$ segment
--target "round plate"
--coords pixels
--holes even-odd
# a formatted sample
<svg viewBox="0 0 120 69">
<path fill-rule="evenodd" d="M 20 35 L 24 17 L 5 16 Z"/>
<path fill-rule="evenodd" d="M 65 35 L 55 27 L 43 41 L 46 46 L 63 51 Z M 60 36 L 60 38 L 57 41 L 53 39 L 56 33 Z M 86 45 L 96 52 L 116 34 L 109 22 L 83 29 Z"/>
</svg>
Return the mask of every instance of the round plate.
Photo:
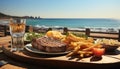
<svg viewBox="0 0 120 69">
<path fill-rule="evenodd" d="M 29 51 L 30 52 L 41 54 L 50 55 L 58 55 L 67 54 L 72 51 L 67 51 L 63 52 L 53 53 L 45 52 L 38 50 L 34 48 L 33 48 L 31 44 L 27 44 L 26 46 L 25 44 L 25 49 Z"/>
</svg>

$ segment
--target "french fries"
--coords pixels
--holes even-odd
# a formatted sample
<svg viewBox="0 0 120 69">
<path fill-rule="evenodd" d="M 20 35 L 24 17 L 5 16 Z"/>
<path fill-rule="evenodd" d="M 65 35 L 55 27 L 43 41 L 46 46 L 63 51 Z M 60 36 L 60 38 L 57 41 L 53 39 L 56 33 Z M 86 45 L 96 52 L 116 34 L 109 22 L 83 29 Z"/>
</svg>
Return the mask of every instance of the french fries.
<svg viewBox="0 0 120 69">
<path fill-rule="evenodd" d="M 64 41 L 65 42 L 66 42 L 68 46 L 68 50 L 70 46 L 71 51 L 72 50 L 74 50 L 65 56 L 67 57 L 76 56 L 74 55 L 81 57 L 79 58 L 87 57 L 91 56 L 93 54 L 92 49 L 95 48 L 99 48 L 103 47 L 99 44 L 94 44 L 93 42 L 95 41 L 91 38 L 85 39 L 85 38 L 74 36 L 76 35 L 70 34 L 69 34 Z M 71 49 L 71 48 L 72 48 L 73 49 Z"/>
</svg>

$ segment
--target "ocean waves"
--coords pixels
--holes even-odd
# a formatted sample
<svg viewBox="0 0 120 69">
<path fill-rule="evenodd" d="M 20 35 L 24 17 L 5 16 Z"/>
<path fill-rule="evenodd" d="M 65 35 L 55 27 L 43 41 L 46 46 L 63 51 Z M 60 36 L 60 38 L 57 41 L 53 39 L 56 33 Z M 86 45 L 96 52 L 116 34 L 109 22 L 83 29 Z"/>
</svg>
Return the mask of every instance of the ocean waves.
<svg viewBox="0 0 120 69">
<path fill-rule="evenodd" d="M 112 28 L 114 27 L 77 27 L 79 28 L 75 27 L 74 28 L 70 27 L 67 27 L 69 30 L 82 30 L 80 31 L 87 29 L 85 28 L 89 28 L 91 31 L 100 32 L 110 32 L 117 33 L 119 31 L 120 27 Z M 51 26 L 39 25 L 35 25 L 35 27 L 42 28 L 46 28 L 46 29 L 50 28 L 55 29 L 64 29 L 66 27 L 63 26 Z"/>
</svg>

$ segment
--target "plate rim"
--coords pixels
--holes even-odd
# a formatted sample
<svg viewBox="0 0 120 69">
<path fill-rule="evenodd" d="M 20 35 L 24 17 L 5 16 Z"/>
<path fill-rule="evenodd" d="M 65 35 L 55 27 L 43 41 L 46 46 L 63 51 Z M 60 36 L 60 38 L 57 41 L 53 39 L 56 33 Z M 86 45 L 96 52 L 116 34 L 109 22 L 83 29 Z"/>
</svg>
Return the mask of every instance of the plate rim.
<svg viewBox="0 0 120 69">
<path fill-rule="evenodd" d="M 58 55 L 67 54 L 71 52 L 71 51 L 60 52 L 56 53 L 52 53 L 40 51 L 32 47 L 31 43 L 25 45 L 25 49 L 30 52 L 38 54 L 51 55 Z M 30 47 L 34 49 L 36 50 L 34 51 L 27 47 Z"/>
</svg>

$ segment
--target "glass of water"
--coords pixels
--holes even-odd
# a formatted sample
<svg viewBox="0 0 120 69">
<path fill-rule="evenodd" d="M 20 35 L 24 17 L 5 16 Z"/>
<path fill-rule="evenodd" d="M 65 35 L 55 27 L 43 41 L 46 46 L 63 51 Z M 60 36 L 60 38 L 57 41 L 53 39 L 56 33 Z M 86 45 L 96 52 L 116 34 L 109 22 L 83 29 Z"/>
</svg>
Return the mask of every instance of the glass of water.
<svg viewBox="0 0 120 69">
<path fill-rule="evenodd" d="M 24 37 L 26 24 L 26 20 L 25 19 L 21 19 L 15 18 L 14 19 L 10 19 L 9 27 L 10 27 L 11 41 L 11 51 L 20 51 L 24 49 Z"/>
</svg>

